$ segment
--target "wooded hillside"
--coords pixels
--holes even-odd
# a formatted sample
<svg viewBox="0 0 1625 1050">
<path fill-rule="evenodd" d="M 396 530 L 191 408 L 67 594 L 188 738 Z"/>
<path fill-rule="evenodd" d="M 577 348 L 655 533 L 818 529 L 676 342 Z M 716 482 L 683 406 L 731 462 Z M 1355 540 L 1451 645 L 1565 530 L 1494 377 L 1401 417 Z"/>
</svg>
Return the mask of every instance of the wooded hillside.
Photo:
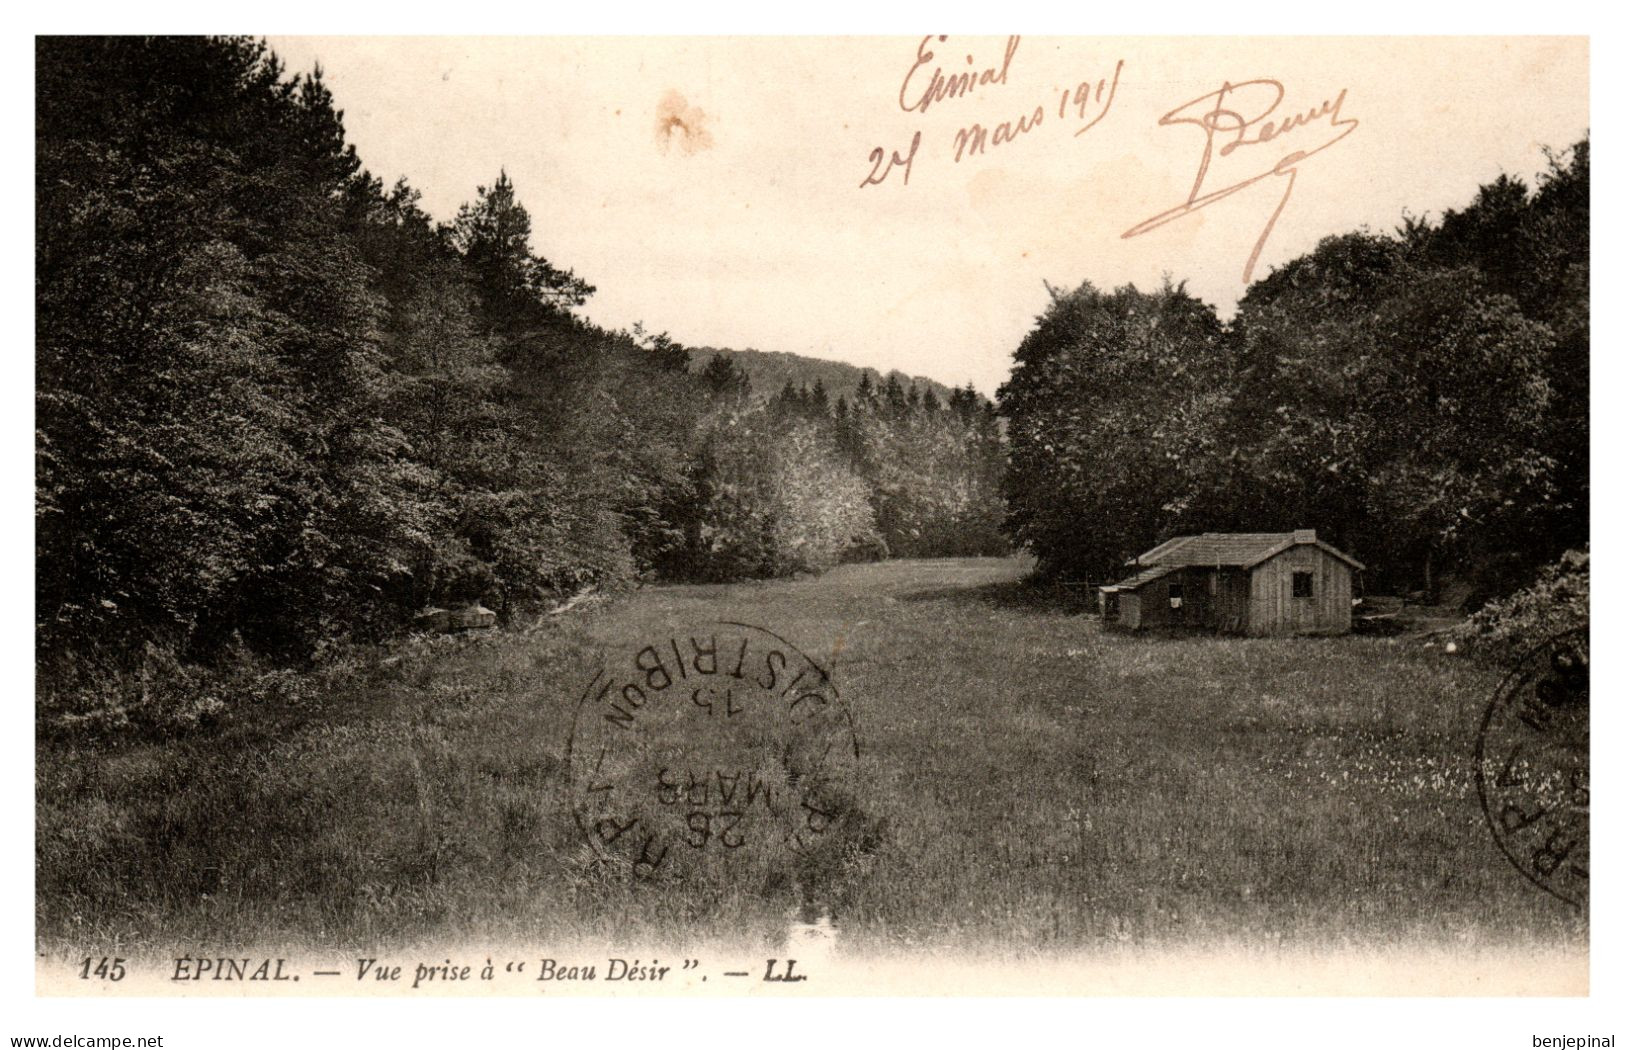
<svg viewBox="0 0 1625 1050">
<path fill-rule="evenodd" d="M 724 359 L 699 362 L 666 335 L 604 330 L 580 316 L 592 284 L 531 250 L 531 217 L 502 171 L 446 222 L 428 215 L 405 179 L 388 184 L 362 167 L 319 71 L 291 77 L 262 43 L 244 39 L 41 38 L 37 45 L 37 631 L 42 705 L 61 721 L 164 723 L 212 691 L 198 682 L 237 666 L 304 666 L 338 644 L 387 638 L 408 628 L 419 610 L 484 604 L 506 621 L 588 589 L 652 577 L 711 580 L 817 571 L 846 558 L 998 548 L 1000 441 L 985 397 L 886 383 L 834 396 L 816 382 L 751 397 L 749 375 Z"/>
<path fill-rule="evenodd" d="M 922 394 L 929 390 L 940 402 L 947 402 L 954 389 L 928 378 L 896 372 L 883 373 L 876 369 L 859 367 L 842 362 L 779 351 L 764 351 L 753 349 L 720 349 L 709 347 L 689 347 L 691 366 L 694 370 L 704 369 L 714 357 L 724 356 L 750 378 L 753 389 L 764 395 L 782 389 L 786 383 L 810 389 L 821 383 L 830 399 L 846 396 L 849 400 L 855 396 L 865 376 L 873 388 L 878 389 L 893 375 L 903 387 L 916 386 Z"/>
</svg>

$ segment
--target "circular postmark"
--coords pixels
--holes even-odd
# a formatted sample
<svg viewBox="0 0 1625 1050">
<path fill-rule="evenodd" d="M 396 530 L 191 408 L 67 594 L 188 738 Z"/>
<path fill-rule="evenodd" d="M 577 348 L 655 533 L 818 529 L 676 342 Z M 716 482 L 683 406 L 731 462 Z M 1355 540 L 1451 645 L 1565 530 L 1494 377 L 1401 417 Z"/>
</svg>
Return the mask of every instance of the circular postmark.
<svg viewBox="0 0 1625 1050">
<path fill-rule="evenodd" d="M 856 795 L 860 749 L 853 718 L 829 671 L 779 635 L 754 625 L 720 621 L 651 638 L 609 659 L 585 689 L 578 702 L 567 748 L 576 821 L 596 853 L 642 877 L 683 875 L 702 868 L 755 862 L 776 868 L 839 837 Z"/>
<path fill-rule="evenodd" d="M 1586 631 L 1578 630 L 1559 634 L 1532 648 L 1500 683 L 1485 712 L 1477 741 L 1474 772 L 1482 808 L 1494 839 L 1506 858 L 1535 886 L 1577 908 L 1585 908 L 1589 898 L 1589 668 Z"/>
</svg>

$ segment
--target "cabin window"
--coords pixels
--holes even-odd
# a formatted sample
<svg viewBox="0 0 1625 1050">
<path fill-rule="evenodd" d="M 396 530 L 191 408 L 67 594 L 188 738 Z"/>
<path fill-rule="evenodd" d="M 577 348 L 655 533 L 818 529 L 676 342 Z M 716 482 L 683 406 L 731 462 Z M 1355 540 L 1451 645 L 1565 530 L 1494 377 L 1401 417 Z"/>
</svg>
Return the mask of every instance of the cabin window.
<svg viewBox="0 0 1625 1050">
<path fill-rule="evenodd" d="M 1169 608 L 1174 609 L 1182 608 L 1183 598 L 1183 588 L 1182 584 L 1176 583 L 1170 583 L 1168 587 Z"/>
<path fill-rule="evenodd" d="M 1315 595 L 1313 586 L 1314 574 L 1308 571 L 1295 571 L 1292 575 L 1292 592 L 1294 598 L 1311 598 Z"/>
</svg>

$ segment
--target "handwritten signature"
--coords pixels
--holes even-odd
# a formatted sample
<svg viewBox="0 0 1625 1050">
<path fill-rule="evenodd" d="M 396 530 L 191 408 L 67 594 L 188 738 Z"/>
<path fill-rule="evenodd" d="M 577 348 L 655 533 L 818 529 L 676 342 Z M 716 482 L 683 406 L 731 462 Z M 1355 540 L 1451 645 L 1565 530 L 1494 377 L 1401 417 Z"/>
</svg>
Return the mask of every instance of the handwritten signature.
<svg viewBox="0 0 1625 1050">
<path fill-rule="evenodd" d="M 1281 199 L 1255 243 L 1242 274 L 1249 283 L 1259 257 L 1292 192 L 1300 163 L 1343 140 L 1359 126 L 1359 120 L 1341 115 L 1348 89 L 1306 111 L 1271 119 L 1286 94 L 1282 83 L 1272 79 L 1255 79 L 1232 84 L 1226 81 L 1220 89 L 1182 104 L 1160 117 L 1159 127 L 1185 123 L 1202 129 L 1205 139 L 1200 163 L 1187 201 L 1147 219 L 1122 234 L 1123 239 L 1138 236 L 1189 215 L 1271 177 L 1286 177 Z M 1247 165 L 1248 174 L 1217 189 L 1206 188 L 1211 169 L 1219 161 L 1239 153 L 1243 159 L 1264 156 L 1266 166 Z M 1270 161 L 1273 150 L 1266 149 L 1290 135 L 1285 144 L 1299 147 Z M 1305 133 L 1313 127 L 1317 134 Z"/>
</svg>

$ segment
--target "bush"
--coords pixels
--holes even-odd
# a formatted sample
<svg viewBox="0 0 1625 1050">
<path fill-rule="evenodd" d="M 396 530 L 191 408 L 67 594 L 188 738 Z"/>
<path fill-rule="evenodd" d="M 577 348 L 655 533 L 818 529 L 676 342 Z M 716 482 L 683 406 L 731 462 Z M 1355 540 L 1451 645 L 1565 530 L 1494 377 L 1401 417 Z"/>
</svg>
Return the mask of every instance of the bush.
<svg viewBox="0 0 1625 1050">
<path fill-rule="evenodd" d="M 1488 662 L 1511 666 L 1534 646 L 1556 635 L 1572 631 L 1582 632 L 1582 646 L 1589 628 L 1589 548 L 1582 550 L 1570 550 L 1555 564 L 1542 569 L 1533 585 L 1506 598 L 1488 603 L 1460 628 L 1464 646 L 1470 654 Z"/>
<path fill-rule="evenodd" d="M 147 642 L 131 653 L 102 647 L 56 656 L 38 667 L 37 732 L 41 737 L 72 736 L 104 737 L 131 733 L 156 738 L 180 735 L 213 722 L 227 707 L 239 677 L 228 671 L 211 670 L 182 661 L 168 645 Z"/>
</svg>

